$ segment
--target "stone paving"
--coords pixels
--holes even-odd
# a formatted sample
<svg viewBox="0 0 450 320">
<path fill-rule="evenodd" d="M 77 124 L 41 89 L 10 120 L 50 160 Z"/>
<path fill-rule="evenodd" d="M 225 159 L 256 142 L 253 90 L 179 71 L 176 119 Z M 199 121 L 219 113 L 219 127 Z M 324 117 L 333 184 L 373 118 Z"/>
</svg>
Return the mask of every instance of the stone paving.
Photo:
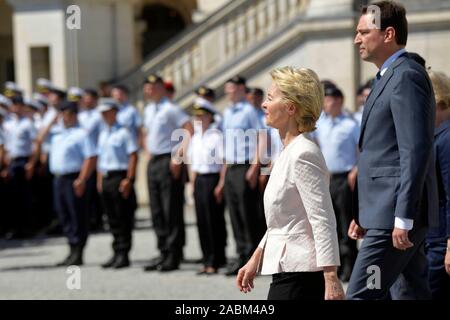
<svg viewBox="0 0 450 320">
<path fill-rule="evenodd" d="M 195 274 L 201 265 L 195 261 L 201 258 L 194 212 L 191 205 L 187 205 L 185 214 L 187 242 L 184 251 L 186 262 L 182 264 L 180 270 L 168 273 L 150 272 L 143 272 L 142 268 L 150 258 L 156 255 L 156 240 L 149 219 L 149 209 L 145 207 L 137 211 L 137 229 L 134 233 L 134 243 L 130 256 L 132 267 L 120 270 L 104 270 L 99 266 L 110 257 L 111 234 L 107 233 L 92 234 L 89 238 L 84 257 L 85 265 L 81 267 L 80 289 L 67 289 L 67 281 L 73 275 L 66 273 L 66 268 L 54 268 L 54 264 L 65 257 L 67 250 L 65 237 L 40 238 L 24 241 L 0 241 L 0 299 L 156 299 L 163 300 L 170 299 L 179 300 L 204 299 L 227 300 L 266 299 L 271 277 L 259 276 L 255 281 L 255 290 L 248 294 L 242 294 L 236 287 L 234 277 L 227 277 L 221 274 L 209 276 L 199 276 Z M 229 222 L 227 255 L 232 258 L 235 253 L 234 243 Z"/>
</svg>

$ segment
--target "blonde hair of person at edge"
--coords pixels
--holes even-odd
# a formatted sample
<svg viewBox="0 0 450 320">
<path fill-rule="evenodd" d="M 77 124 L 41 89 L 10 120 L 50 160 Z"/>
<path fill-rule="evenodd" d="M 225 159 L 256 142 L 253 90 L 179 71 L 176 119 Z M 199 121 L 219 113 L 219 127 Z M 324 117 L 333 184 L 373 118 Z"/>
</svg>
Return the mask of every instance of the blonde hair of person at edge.
<svg viewBox="0 0 450 320">
<path fill-rule="evenodd" d="M 274 164 L 264 196 L 264 202 L 267 231 L 251 258 L 238 272 L 236 283 L 241 292 L 250 292 L 254 287 L 254 279 L 258 270 L 264 275 L 273 275 L 268 295 L 268 300 L 340 300 L 346 298 L 341 283 L 337 276 L 337 268 L 340 264 L 338 242 L 336 228 L 336 221 L 329 191 L 329 174 L 322 154 L 318 146 L 307 137 L 307 133 L 315 130 L 315 125 L 320 116 L 324 98 L 323 88 L 315 71 L 303 68 L 283 67 L 271 71 L 272 83 L 268 95 L 262 106 L 266 117 L 267 125 L 279 130 L 280 137 L 284 145 L 284 149 Z"/>
</svg>

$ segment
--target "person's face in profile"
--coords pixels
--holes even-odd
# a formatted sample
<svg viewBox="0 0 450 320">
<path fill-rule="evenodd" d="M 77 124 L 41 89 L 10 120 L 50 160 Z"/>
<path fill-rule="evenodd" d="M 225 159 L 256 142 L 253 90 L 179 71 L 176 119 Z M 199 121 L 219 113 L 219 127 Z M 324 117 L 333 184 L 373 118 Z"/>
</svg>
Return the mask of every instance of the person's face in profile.
<svg viewBox="0 0 450 320">
<path fill-rule="evenodd" d="M 380 50 L 381 50 L 385 39 L 385 32 L 375 28 L 374 24 L 369 24 L 370 18 L 371 20 L 373 16 L 369 14 L 366 14 L 361 16 L 357 27 L 356 34 L 354 41 L 354 44 L 359 47 L 359 53 L 361 57 L 364 61 L 372 62 L 376 62 L 378 58 Z"/>
<path fill-rule="evenodd" d="M 282 94 L 278 87 L 273 83 L 272 84 L 265 100 L 262 105 L 265 114 L 266 120 L 266 124 L 271 127 L 278 129 L 288 127 L 289 120 L 292 112 L 289 111 L 291 108 L 288 103 L 284 99 Z"/>
</svg>

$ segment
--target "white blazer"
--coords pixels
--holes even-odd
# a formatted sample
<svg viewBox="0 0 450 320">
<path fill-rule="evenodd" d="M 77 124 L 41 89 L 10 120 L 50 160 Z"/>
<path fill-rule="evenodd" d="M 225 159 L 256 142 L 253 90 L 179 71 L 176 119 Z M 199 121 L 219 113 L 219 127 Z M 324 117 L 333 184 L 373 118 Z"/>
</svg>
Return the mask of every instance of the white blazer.
<svg viewBox="0 0 450 320">
<path fill-rule="evenodd" d="M 318 146 L 303 134 L 301 134 L 288 144 L 274 164 L 264 195 L 264 202 L 267 231 L 259 245 L 263 252 L 259 267 L 260 274 L 271 274 L 283 272 L 310 272 L 323 270 L 323 266 L 340 266 L 339 250 L 336 227 L 336 221 L 329 189 L 330 176 L 322 154 Z"/>
</svg>

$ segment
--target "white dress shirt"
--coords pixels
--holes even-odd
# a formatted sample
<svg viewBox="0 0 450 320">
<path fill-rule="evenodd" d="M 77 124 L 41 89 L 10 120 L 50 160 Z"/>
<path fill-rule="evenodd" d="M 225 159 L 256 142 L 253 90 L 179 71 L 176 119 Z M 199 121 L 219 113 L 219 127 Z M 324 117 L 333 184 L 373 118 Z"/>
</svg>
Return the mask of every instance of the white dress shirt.
<svg viewBox="0 0 450 320">
<path fill-rule="evenodd" d="M 224 144 L 223 136 L 220 130 L 211 127 L 204 132 L 200 129 L 196 130 L 192 138 L 188 153 L 190 154 L 191 167 L 192 171 L 199 174 L 220 173 L 223 164 Z"/>
<path fill-rule="evenodd" d="M 308 272 L 321 271 L 326 266 L 336 266 L 340 264 L 338 243 L 336 227 L 336 221 L 329 190 L 329 182 L 330 176 L 322 154 L 318 146 L 303 134 L 301 134 L 289 143 L 276 160 L 264 194 L 264 203 L 267 226 L 267 231 L 259 245 L 263 250 L 260 268 L 261 274 L 271 274 L 283 272 Z"/>
</svg>

